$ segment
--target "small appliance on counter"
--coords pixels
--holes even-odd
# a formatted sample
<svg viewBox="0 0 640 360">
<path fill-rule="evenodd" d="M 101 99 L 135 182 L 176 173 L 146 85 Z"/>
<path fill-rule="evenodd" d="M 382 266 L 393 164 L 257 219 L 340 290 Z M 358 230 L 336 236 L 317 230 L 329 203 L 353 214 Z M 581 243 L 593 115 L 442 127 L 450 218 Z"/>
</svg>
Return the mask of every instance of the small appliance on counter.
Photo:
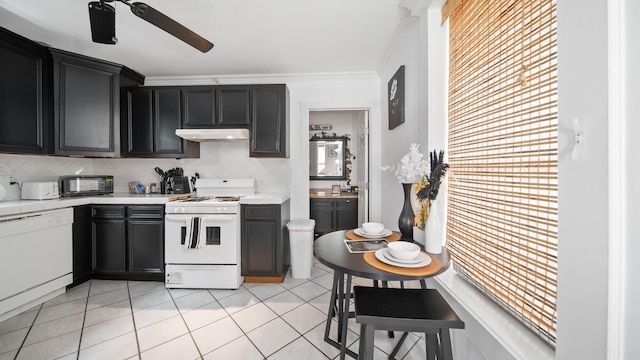
<svg viewBox="0 0 640 360">
<path fill-rule="evenodd" d="M 109 175 L 72 175 L 70 176 L 60 176 L 58 182 L 59 186 L 60 196 L 65 197 L 109 194 L 113 193 L 113 189 L 114 185 L 113 180 L 113 176 Z"/>
<path fill-rule="evenodd" d="M 182 168 L 178 167 L 165 171 L 157 167 L 154 169 L 157 174 L 161 176 L 160 189 L 161 194 L 186 194 L 191 193 L 191 189 L 190 182 L 188 177 L 184 176 L 184 172 Z"/>
<path fill-rule="evenodd" d="M 26 182 L 22 184 L 21 199 L 26 200 L 38 200 L 55 199 L 59 198 L 59 187 L 57 182 L 53 181 L 49 182 Z"/>
</svg>

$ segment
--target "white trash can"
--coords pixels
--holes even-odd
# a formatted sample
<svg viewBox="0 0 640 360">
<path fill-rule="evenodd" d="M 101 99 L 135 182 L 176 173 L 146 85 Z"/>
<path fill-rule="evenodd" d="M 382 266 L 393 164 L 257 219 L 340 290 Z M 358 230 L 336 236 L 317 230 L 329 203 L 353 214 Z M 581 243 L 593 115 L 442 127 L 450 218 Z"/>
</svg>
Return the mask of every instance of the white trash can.
<svg viewBox="0 0 640 360">
<path fill-rule="evenodd" d="M 286 224 L 289 231 L 290 251 L 291 272 L 294 279 L 309 279 L 311 275 L 311 271 L 313 264 L 313 239 L 315 224 L 315 220 L 311 219 L 293 219 Z"/>
</svg>

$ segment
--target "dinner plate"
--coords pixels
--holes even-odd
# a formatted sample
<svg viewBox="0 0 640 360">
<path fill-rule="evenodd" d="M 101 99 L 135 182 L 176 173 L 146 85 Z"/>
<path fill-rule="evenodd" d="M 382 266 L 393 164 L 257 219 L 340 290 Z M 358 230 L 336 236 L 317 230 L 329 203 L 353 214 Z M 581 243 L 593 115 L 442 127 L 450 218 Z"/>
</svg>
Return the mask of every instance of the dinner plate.
<svg viewBox="0 0 640 360">
<path fill-rule="evenodd" d="M 372 238 L 377 238 L 384 237 L 388 236 L 392 234 L 392 231 L 388 229 L 384 229 L 380 234 L 370 234 L 366 232 L 365 232 L 363 228 L 357 228 L 353 230 L 355 234 L 363 237 Z"/>
<path fill-rule="evenodd" d="M 421 253 L 414 259 L 408 260 L 404 260 L 396 258 L 391 252 L 392 251 L 387 251 L 383 252 L 383 254 L 388 259 L 395 262 L 406 264 L 413 264 L 418 263 L 424 260 L 422 256 L 419 255 L 423 253 Z"/>
<path fill-rule="evenodd" d="M 422 251 L 418 257 L 420 261 L 416 263 L 403 263 L 392 260 L 384 254 L 388 251 L 388 248 L 384 248 L 376 251 L 375 255 L 377 259 L 387 264 L 399 267 L 412 268 L 417 268 L 426 266 L 431 263 L 431 259 L 429 255 L 423 252 Z"/>
</svg>

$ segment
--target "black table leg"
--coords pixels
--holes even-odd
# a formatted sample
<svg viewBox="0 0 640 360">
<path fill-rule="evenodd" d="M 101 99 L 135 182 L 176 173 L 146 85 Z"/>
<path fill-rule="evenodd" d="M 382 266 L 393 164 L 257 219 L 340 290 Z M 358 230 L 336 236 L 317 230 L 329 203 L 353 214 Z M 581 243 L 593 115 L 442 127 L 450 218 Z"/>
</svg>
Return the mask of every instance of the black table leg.
<svg viewBox="0 0 640 360">
<path fill-rule="evenodd" d="M 358 359 L 358 354 L 349 349 L 346 348 L 347 334 L 347 325 L 349 317 L 349 305 L 351 281 L 351 275 L 348 276 L 348 291 L 345 297 L 344 284 L 344 273 L 336 271 L 334 271 L 334 275 L 331 295 L 325 330 L 324 341 L 342 351 L 341 352 L 341 360 L 344 359 L 345 354 L 347 354 L 355 359 Z M 338 332 L 337 341 L 330 338 L 330 332 L 335 304 L 337 299 L 339 302 L 337 311 L 338 319 Z"/>
</svg>

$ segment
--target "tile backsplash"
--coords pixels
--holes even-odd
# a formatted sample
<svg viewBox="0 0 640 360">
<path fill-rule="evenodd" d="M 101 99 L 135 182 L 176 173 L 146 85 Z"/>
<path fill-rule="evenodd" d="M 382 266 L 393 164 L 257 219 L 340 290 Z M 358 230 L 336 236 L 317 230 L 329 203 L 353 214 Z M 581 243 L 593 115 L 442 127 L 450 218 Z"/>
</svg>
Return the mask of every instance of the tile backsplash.
<svg viewBox="0 0 640 360">
<path fill-rule="evenodd" d="M 200 159 L 134 159 L 112 158 L 89 158 L 25 155 L 0 154 L 0 184 L 6 188 L 5 201 L 19 200 L 21 191 L 17 185 L 9 185 L 9 175 L 20 182 L 47 181 L 55 181 L 59 175 L 114 175 L 114 192 L 128 192 L 128 181 L 135 180 L 146 185 L 152 182 L 159 183 L 160 177 L 154 171 L 155 166 L 165 170 L 177 167 L 183 167 L 186 176 L 192 177 L 197 171 L 202 178 L 256 178 L 257 192 L 290 192 L 290 159 L 249 158 L 249 141 L 215 141 L 200 143 Z"/>
</svg>

